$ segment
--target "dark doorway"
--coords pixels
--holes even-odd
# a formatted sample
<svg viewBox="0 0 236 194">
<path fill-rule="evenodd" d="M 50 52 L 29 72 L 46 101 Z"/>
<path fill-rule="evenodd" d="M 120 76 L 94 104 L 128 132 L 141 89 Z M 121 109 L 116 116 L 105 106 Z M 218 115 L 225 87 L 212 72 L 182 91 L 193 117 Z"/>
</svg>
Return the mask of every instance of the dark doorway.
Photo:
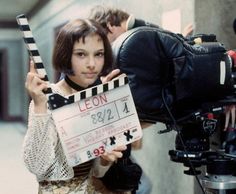
<svg viewBox="0 0 236 194">
<path fill-rule="evenodd" d="M 8 113 L 7 109 L 8 101 L 8 93 L 7 76 L 7 51 L 5 50 L 0 50 L 0 121 L 3 120 L 7 120 L 8 118 Z"/>
</svg>

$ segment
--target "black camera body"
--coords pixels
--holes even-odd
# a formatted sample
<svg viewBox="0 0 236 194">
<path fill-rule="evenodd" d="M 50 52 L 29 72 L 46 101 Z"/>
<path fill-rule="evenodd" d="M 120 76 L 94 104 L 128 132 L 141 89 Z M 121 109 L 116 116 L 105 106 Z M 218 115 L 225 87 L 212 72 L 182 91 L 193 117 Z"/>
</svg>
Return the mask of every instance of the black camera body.
<svg viewBox="0 0 236 194">
<path fill-rule="evenodd" d="M 193 40 L 188 40 L 177 34 L 172 33 L 159 28 L 143 27 L 137 27 L 123 34 L 114 42 L 113 47 L 115 62 L 115 67 L 120 68 L 122 72 L 126 73 L 129 79 L 129 83 L 134 100 L 139 116 L 140 120 L 145 121 L 160 121 L 166 123 L 169 121 L 169 115 L 166 114 L 165 103 L 171 108 L 174 115 L 177 119 L 189 113 L 194 112 L 202 108 L 203 104 L 210 103 L 225 99 L 228 96 L 232 95 L 234 91 L 234 81 L 232 77 L 232 61 L 226 52 L 224 45 L 218 42 L 204 42 L 200 44 L 191 44 Z"/>
</svg>

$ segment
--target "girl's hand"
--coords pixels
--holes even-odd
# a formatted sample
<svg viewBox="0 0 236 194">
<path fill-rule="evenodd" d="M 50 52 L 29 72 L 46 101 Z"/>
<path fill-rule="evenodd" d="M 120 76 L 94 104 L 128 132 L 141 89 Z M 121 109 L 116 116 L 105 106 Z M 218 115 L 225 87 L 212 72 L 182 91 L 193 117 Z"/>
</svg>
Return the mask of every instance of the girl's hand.
<svg viewBox="0 0 236 194">
<path fill-rule="evenodd" d="M 123 155 L 122 152 L 123 151 L 127 149 L 127 147 L 125 144 L 124 146 L 120 146 L 113 150 L 114 151 L 103 153 L 105 154 L 101 155 L 101 163 L 103 166 L 107 166 L 108 165 L 112 162 L 116 161 L 118 158 L 122 158 Z M 104 76 L 100 77 L 100 78 L 103 84 L 104 83 L 111 81 L 114 78 L 120 74 L 120 69 L 114 69 L 114 70 L 110 72 L 107 76 Z"/>
<path fill-rule="evenodd" d="M 25 84 L 25 88 L 26 88 L 29 94 L 34 102 L 35 108 L 35 113 L 45 113 L 47 110 L 47 98 L 45 94 L 43 92 L 44 89 L 47 89 L 47 83 L 41 79 L 44 78 L 38 74 L 37 73 L 33 63 L 31 60 L 30 65 L 30 70 L 27 75 Z"/>
<path fill-rule="evenodd" d="M 114 151 L 103 153 L 105 154 L 101 155 L 101 164 L 104 166 L 108 165 L 111 162 L 113 162 L 117 160 L 117 159 L 122 157 L 123 156 L 122 151 L 126 150 L 127 148 L 127 147 L 125 144 L 124 146 L 120 146 L 113 150 Z"/>
<path fill-rule="evenodd" d="M 109 74 L 105 76 L 101 76 L 100 78 L 103 84 L 104 83 L 109 82 L 110 81 L 118 75 L 119 75 L 120 71 L 119 69 L 114 69 L 114 70 L 109 73 Z"/>
</svg>

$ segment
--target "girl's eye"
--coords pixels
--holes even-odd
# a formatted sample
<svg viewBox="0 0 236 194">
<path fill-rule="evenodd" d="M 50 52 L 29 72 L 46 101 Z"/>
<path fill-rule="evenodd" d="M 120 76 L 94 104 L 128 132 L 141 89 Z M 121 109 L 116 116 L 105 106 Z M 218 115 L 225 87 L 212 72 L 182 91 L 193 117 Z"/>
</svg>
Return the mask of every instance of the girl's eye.
<svg viewBox="0 0 236 194">
<path fill-rule="evenodd" d="M 98 57 L 103 57 L 104 56 L 104 52 L 99 52 L 94 55 Z"/>
<path fill-rule="evenodd" d="M 82 52 L 81 52 L 74 53 L 78 56 L 81 57 L 85 57 L 86 55 L 86 54 Z"/>
</svg>

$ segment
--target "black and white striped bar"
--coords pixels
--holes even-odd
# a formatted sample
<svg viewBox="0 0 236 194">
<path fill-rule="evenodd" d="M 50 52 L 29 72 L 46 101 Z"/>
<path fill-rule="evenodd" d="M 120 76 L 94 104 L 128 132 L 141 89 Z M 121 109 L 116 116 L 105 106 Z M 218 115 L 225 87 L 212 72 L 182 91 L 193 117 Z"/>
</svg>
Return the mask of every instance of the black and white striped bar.
<svg viewBox="0 0 236 194">
<path fill-rule="evenodd" d="M 58 94 L 55 94 L 55 93 L 49 96 L 49 98 L 48 102 L 52 110 L 57 109 L 65 105 L 71 104 L 78 101 L 106 92 L 124 85 L 127 84 L 128 84 L 128 80 L 127 76 L 123 75 L 120 76 L 104 84 L 102 84 L 83 90 L 78 92 L 74 94 L 67 97 L 64 97 Z"/>
<path fill-rule="evenodd" d="M 27 19 L 25 15 L 23 14 L 20 15 L 16 17 L 16 18 L 19 28 L 21 31 L 23 35 L 24 41 L 31 57 L 35 64 L 35 68 L 36 68 L 38 74 L 42 76 L 44 81 L 46 81 L 48 84 L 49 86 L 49 80 L 45 69 L 40 55 L 37 47 L 31 30 Z M 51 94 L 52 92 L 51 88 L 49 88 L 45 91 L 43 91 L 47 94 Z"/>
</svg>

